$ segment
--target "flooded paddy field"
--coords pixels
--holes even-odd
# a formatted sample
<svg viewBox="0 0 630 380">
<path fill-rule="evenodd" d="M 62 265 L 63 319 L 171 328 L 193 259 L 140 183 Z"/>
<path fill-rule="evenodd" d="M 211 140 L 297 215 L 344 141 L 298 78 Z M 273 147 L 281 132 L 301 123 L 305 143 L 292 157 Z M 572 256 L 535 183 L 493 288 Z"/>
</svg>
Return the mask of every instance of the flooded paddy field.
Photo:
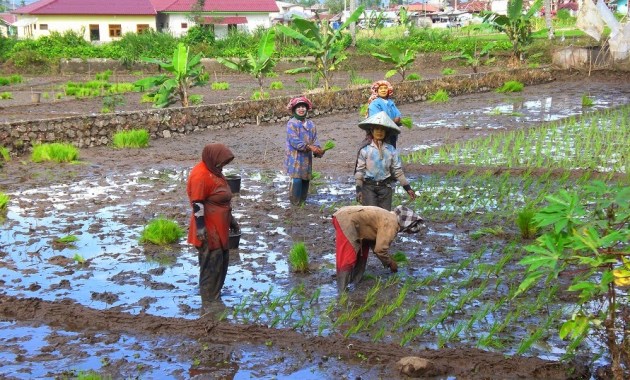
<svg viewBox="0 0 630 380">
<path fill-rule="evenodd" d="M 334 230 L 329 220 L 335 209 L 354 202 L 353 166 L 361 136 L 359 112 L 314 118 L 322 141 L 333 139 L 338 145 L 313 164 L 319 174 L 305 207 L 291 207 L 288 201 L 288 180 L 282 171 L 285 125 L 263 125 L 201 132 L 193 135 L 151 141 L 149 149 L 121 150 L 105 147 L 81 150 L 79 162 L 71 164 L 33 164 L 28 156 L 16 157 L 2 167 L 0 189 L 11 198 L 0 229 L 0 342 L 0 376 L 18 379 L 68 377 L 90 370 L 116 378 L 400 378 L 396 362 L 404 356 L 421 356 L 434 362 L 436 378 L 569 378 L 587 373 L 573 362 L 559 362 L 566 345 L 554 333 L 521 356 L 507 358 L 550 317 L 534 310 L 526 299 L 510 305 L 500 302 L 519 281 L 517 261 L 524 255 L 517 227 L 510 218 L 529 200 L 571 185 L 586 172 L 567 177 L 503 175 L 502 167 L 490 173 L 450 173 L 448 166 L 406 163 L 404 168 L 420 198 L 413 204 L 398 190 L 395 201 L 414 207 L 425 217 L 427 228 L 417 235 L 400 234 L 389 251 L 405 257 L 396 276 L 370 256 L 365 280 L 343 298 L 336 292 Z M 569 76 L 548 84 L 527 87 L 519 94 L 486 93 L 455 97 L 445 103 L 424 102 L 399 105 L 403 114 L 413 117 L 414 127 L 403 131 L 398 144 L 403 155 L 504 132 L 630 104 L 630 84 L 614 76 L 599 75 L 592 78 Z M 198 160 L 204 144 L 217 141 L 229 145 L 237 158 L 225 169 L 241 176 L 241 192 L 233 198 L 234 213 L 243 230 L 239 248 L 230 252 L 230 265 L 221 304 L 203 312 L 197 290 L 198 272 L 196 251 L 183 240 L 166 248 L 139 244 L 138 237 L 150 220 L 162 215 L 187 228 L 190 211 L 185 192 L 187 173 Z M 294 242 L 305 242 L 309 255 L 309 273 L 294 273 L 286 259 Z M 596 368 L 607 361 L 590 362 L 597 348 L 586 344 L 578 361 Z M 562 313 L 572 296 L 563 293 L 549 311 Z M 73 244 L 60 244 L 56 240 L 72 234 L 79 239 Z M 581 107 L 583 94 L 593 99 L 593 107 Z M 628 181 L 622 174 L 615 181 Z"/>
</svg>

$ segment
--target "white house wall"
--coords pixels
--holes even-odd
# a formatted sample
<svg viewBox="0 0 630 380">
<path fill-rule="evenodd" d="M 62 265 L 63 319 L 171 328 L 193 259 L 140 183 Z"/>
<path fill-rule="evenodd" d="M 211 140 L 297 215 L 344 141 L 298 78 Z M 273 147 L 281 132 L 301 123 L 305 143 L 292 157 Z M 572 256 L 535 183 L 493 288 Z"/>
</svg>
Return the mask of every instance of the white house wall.
<svg viewBox="0 0 630 380">
<path fill-rule="evenodd" d="M 171 14 L 166 14 L 166 16 L 160 30 L 164 32 L 169 32 L 176 37 L 180 37 L 186 34 L 189 28 L 196 24 L 190 19 L 190 14 L 178 13 L 173 13 Z M 237 25 L 238 31 L 249 32 L 253 32 L 259 27 L 267 28 L 271 27 L 271 22 L 268 14 L 253 14 L 231 13 L 213 13 L 206 16 L 219 18 L 222 17 L 233 17 L 235 16 L 247 18 L 247 24 L 241 24 Z M 215 25 L 214 29 L 215 37 L 219 39 L 226 37 L 228 32 L 228 25 Z M 186 28 L 181 27 L 185 24 Z"/>
<path fill-rule="evenodd" d="M 110 42 L 120 38 L 114 37 L 110 37 L 109 28 L 110 25 L 121 25 L 121 35 L 127 33 L 132 32 L 136 33 L 138 25 L 149 25 L 149 28 L 156 30 L 156 21 L 154 16 L 141 16 L 109 15 L 105 16 L 95 15 L 59 16 L 61 15 L 37 15 L 31 24 L 17 28 L 18 38 L 37 38 L 50 35 L 51 31 L 62 33 L 69 31 L 74 31 L 83 35 L 86 40 L 90 41 L 90 25 L 99 25 L 99 41 L 106 42 Z M 33 18 L 33 16 L 23 16 L 19 15 L 17 20 L 28 17 Z M 42 25 L 46 25 L 47 29 L 42 31 Z"/>
</svg>

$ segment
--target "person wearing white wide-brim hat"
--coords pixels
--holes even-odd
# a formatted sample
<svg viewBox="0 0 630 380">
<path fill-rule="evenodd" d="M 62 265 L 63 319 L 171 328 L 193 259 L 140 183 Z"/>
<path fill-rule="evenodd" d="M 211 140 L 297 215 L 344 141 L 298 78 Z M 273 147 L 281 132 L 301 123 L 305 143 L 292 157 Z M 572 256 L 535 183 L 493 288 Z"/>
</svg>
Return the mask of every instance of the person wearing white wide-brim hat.
<svg viewBox="0 0 630 380">
<path fill-rule="evenodd" d="M 383 110 L 359 123 L 359 127 L 371 133 L 373 141 L 359 149 L 355 171 L 356 193 L 357 201 L 363 205 L 370 206 L 377 206 L 391 211 L 393 191 L 396 181 L 400 182 L 404 189 L 412 200 L 416 198 L 415 194 L 403 172 L 401 160 L 397 151 L 393 146 L 383 141 L 390 134 L 400 134 L 400 129 L 389 117 Z"/>
</svg>

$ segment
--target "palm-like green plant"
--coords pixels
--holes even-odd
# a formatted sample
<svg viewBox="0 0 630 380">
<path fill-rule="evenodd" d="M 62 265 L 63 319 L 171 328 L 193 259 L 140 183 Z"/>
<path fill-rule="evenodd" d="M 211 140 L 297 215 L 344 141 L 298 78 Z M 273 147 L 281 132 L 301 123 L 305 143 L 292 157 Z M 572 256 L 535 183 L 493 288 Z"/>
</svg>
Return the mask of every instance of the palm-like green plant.
<svg viewBox="0 0 630 380">
<path fill-rule="evenodd" d="M 386 54 L 372 53 L 372 56 L 384 62 L 392 64 L 394 68 L 390 70 L 385 74 L 385 78 L 388 78 L 398 73 L 401 75 L 403 82 L 405 79 L 407 70 L 409 69 L 415 60 L 416 56 L 416 51 L 408 48 L 403 50 L 394 45 L 389 45 L 386 49 Z"/>
<path fill-rule="evenodd" d="M 189 48 L 180 42 L 173 52 L 173 57 L 170 62 L 166 62 L 153 58 L 142 57 L 142 61 L 158 64 L 162 69 L 167 71 L 170 75 L 163 74 L 142 79 L 135 82 L 134 85 L 144 91 L 152 88 L 151 94 L 154 100 L 154 107 L 163 108 L 175 103 L 179 100 L 184 108 L 189 106 L 189 89 L 196 86 L 201 86 L 207 82 L 208 76 L 201 64 L 201 52 L 189 59 Z"/>
<path fill-rule="evenodd" d="M 508 0 L 507 15 L 504 15 L 493 12 L 488 13 L 484 18 L 484 22 L 488 22 L 497 30 L 506 34 L 512 45 L 512 59 L 517 62 L 523 60 L 523 49 L 532 42 L 532 22 L 535 15 L 542 7 L 542 0 L 536 0 L 525 13 L 523 6 L 523 0 Z"/>
<path fill-rule="evenodd" d="M 443 57 L 442 60 L 445 61 L 457 59 L 464 60 L 472 69 L 474 73 L 477 73 L 479 68 L 483 64 L 488 64 L 495 61 L 495 58 L 490 56 L 491 50 L 495 47 L 495 42 L 491 42 L 486 44 L 479 50 L 478 50 L 475 42 L 475 46 L 474 51 L 466 51 L 466 49 L 462 49 L 458 55 L 448 56 Z"/>
<path fill-rule="evenodd" d="M 307 56 L 313 57 L 314 61 L 307 61 L 308 66 L 284 71 L 289 74 L 294 74 L 312 72 L 324 80 L 324 90 L 328 91 L 331 87 L 332 77 L 334 73 L 339 67 L 340 63 L 347 59 L 345 52 L 346 48 L 343 43 L 344 32 L 350 24 L 356 22 L 363 11 L 364 7 L 362 6 L 357 8 L 347 20 L 336 30 L 324 26 L 320 27 L 316 22 L 299 18 L 292 19 L 292 27 L 281 25 L 277 26 L 278 30 L 285 35 L 298 41 L 305 50 Z"/>
<path fill-rule="evenodd" d="M 277 61 L 273 57 L 275 50 L 275 32 L 273 29 L 269 29 L 265 35 L 261 38 L 256 55 L 249 53 L 245 59 L 230 59 L 223 57 L 218 57 L 217 61 L 229 68 L 243 73 L 247 73 L 253 76 L 258 82 L 260 95 L 264 93 L 263 80 L 268 73 L 271 73 Z"/>
</svg>

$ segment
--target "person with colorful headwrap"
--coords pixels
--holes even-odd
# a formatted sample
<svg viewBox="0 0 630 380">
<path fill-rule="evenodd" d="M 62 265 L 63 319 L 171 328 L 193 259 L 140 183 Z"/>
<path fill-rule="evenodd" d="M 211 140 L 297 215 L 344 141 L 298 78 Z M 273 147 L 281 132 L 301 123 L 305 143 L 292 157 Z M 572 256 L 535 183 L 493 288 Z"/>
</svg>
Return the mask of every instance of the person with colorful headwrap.
<svg viewBox="0 0 630 380">
<path fill-rule="evenodd" d="M 399 111 L 391 97 L 393 94 L 393 87 L 390 82 L 384 80 L 380 80 L 372 83 L 371 90 L 372 94 L 368 100 L 368 117 L 375 115 L 379 112 L 384 111 L 399 127 L 401 124 L 401 112 Z M 386 142 L 390 144 L 396 149 L 397 135 L 391 134 L 388 138 Z"/>
<path fill-rule="evenodd" d="M 287 110 L 293 115 L 287 124 L 285 167 L 287 174 L 291 179 L 290 187 L 289 191 L 291 204 L 296 205 L 303 204 L 307 199 L 310 181 L 312 178 L 312 162 L 313 156 L 320 157 L 324 156 L 324 151 L 321 147 L 318 139 L 316 127 L 312 121 L 307 119 L 308 111 L 312 109 L 312 103 L 305 96 L 302 96 L 291 99 L 287 106 Z"/>
<path fill-rule="evenodd" d="M 416 195 L 405 175 L 402 168 L 402 163 L 397 150 L 391 145 L 386 142 L 388 136 L 398 134 L 400 129 L 387 115 L 383 110 L 359 123 L 360 128 L 371 134 L 372 140 L 358 151 L 355 169 L 356 200 L 364 206 L 377 206 L 391 211 L 393 192 L 397 180 L 412 200 L 416 199 Z"/>
<path fill-rule="evenodd" d="M 332 222 L 336 232 L 336 267 L 338 292 L 344 292 L 349 284 L 360 282 L 365 271 L 370 247 L 384 267 L 389 267 L 392 273 L 396 273 L 398 269 L 397 264 L 390 256 L 388 252 L 390 245 L 396 237 L 399 232 L 415 233 L 424 228 L 423 219 L 409 208 L 404 206 L 397 206 L 393 212 L 374 206 L 344 206 L 333 214 Z"/>
<path fill-rule="evenodd" d="M 207 306 L 210 302 L 220 299 L 220 292 L 224 284 L 228 268 L 229 256 L 229 229 L 240 230 L 239 226 L 231 212 L 231 203 L 232 193 L 226 179 L 221 170 L 235 158 L 232 152 L 223 144 L 213 143 L 205 146 L 202 152 L 201 161 L 192 168 L 187 181 L 187 194 L 192 208 L 188 236 L 188 242 L 197 248 L 200 269 L 199 288 L 203 307 Z"/>
</svg>

